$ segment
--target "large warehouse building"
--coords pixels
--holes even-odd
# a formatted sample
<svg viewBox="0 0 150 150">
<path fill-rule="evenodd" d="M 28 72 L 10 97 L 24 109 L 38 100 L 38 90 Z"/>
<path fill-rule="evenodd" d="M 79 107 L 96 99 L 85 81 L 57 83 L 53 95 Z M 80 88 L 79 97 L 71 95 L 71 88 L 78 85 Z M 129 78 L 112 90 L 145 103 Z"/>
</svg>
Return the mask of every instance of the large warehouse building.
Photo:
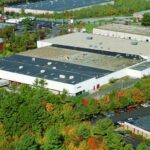
<svg viewBox="0 0 150 150">
<path fill-rule="evenodd" d="M 108 75 L 109 76 L 112 71 L 101 69 L 72 64 L 52 60 L 48 60 L 39 58 L 36 58 L 19 55 L 13 55 L 11 56 L 0 60 L 0 78 L 6 79 L 8 80 L 32 85 L 35 82 L 36 78 L 46 79 L 47 87 L 48 88 L 53 91 L 60 92 L 61 92 L 65 89 L 72 95 L 77 95 L 82 93 L 88 91 L 92 90 L 92 87 L 95 90 L 100 88 L 100 82 L 101 81 L 97 82 L 97 79 L 103 78 L 103 77 Z"/>
<path fill-rule="evenodd" d="M 39 49 L 31 50 L 22 53 L 1 59 L 0 60 L 0 78 L 7 80 L 26 84 L 33 85 L 36 79 L 45 79 L 47 84 L 46 86 L 48 89 L 57 93 L 61 93 L 64 89 L 68 91 L 69 94 L 74 96 L 81 94 L 85 92 L 94 92 L 100 89 L 101 86 L 107 83 L 112 79 L 116 79 L 128 76 L 135 78 L 140 78 L 144 76 L 150 74 L 150 64 L 149 60 L 150 56 L 150 42 L 139 42 L 136 44 L 132 43 L 132 40 L 126 39 L 115 38 L 92 34 L 82 33 L 74 33 L 66 35 L 60 36 L 50 39 L 39 41 L 37 43 Z M 146 58 L 148 60 L 143 60 Z"/>
<path fill-rule="evenodd" d="M 140 78 L 144 76 L 142 75 L 146 75 L 150 74 L 150 62 L 143 62 L 137 65 L 119 70 L 114 72 L 113 71 L 96 68 L 79 65 L 58 61 L 44 59 L 26 56 L 18 55 L 12 55 L 12 56 L 4 58 L 0 60 L 0 78 L 11 81 L 32 85 L 34 84 L 36 79 L 45 79 L 46 83 L 47 83 L 46 87 L 50 90 L 56 93 L 61 93 L 64 89 L 67 90 L 69 94 L 74 96 L 77 95 L 81 94 L 85 92 L 93 92 L 99 90 L 101 86 L 107 83 L 112 79 L 116 79 L 121 78 L 126 76 L 130 76 L 136 78 Z"/>
<path fill-rule="evenodd" d="M 55 12 L 62 12 L 66 10 L 70 10 L 83 8 L 84 7 L 88 7 L 92 5 L 101 4 L 109 3 L 111 2 L 107 0 L 88 0 L 84 1 L 74 0 L 50 0 L 52 1 L 46 0 L 35 1 L 26 3 L 20 3 L 5 7 L 4 8 L 4 12 L 12 12 L 21 13 L 23 9 L 25 13 L 40 14 L 51 14 Z M 114 2 L 112 1 L 111 1 L 112 4 Z"/>
</svg>

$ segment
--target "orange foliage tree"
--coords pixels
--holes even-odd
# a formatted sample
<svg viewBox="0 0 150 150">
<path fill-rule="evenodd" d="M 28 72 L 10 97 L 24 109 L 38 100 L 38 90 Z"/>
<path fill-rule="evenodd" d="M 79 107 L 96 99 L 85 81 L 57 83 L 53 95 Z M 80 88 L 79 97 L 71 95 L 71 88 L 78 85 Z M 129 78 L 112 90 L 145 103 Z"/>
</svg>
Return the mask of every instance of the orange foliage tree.
<svg viewBox="0 0 150 150">
<path fill-rule="evenodd" d="M 88 100 L 85 98 L 82 99 L 82 104 L 83 106 L 87 106 L 88 104 Z"/>
<path fill-rule="evenodd" d="M 91 150 L 98 150 L 98 142 L 96 138 L 95 137 L 91 137 L 88 139 L 87 146 L 88 144 L 88 149 Z"/>
<path fill-rule="evenodd" d="M 131 91 L 131 96 L 133 99 L 135 103 L 140 103 L 144 102 L 144 94 L 141 90 L 137 88 L 133 88 Z"/>
<path fill-rule="evenodd" d="M 125 91 L 124 90 L 120 90 L 118 93 L 118 98 L 124 97 L 125 95 Z"/>
</svg>

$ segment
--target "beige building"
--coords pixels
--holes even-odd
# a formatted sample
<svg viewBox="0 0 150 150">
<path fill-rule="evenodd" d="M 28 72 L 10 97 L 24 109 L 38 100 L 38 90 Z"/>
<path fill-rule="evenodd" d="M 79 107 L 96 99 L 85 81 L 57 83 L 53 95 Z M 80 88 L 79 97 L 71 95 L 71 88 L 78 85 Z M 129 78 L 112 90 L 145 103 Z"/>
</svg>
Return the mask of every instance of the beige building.
<svg viewBox="0 0 150 150">
<path fill-rule="evenodd" d="M 142 135 L 144 138 L 149 139 L 150 139 L 150 115 L 146 116 L 145 116 L 135 120 L 127 122 L 123 122 L 125 123 L 123 125 L 125 130 L 129 130 L 138 135 Z"/>
</svg>

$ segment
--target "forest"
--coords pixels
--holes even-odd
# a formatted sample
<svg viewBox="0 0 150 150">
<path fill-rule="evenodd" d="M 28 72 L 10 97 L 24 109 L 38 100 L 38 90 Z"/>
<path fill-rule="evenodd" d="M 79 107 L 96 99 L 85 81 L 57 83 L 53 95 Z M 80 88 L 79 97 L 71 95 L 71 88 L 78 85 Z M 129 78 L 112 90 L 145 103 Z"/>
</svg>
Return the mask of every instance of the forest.
<svg viewBox="0 0 150 150">
<path fill-rule="evenodd" d="M 33 86 L 25 85 L 20 85 L 12 84 L 9 91 L 3 88 L 0 89 L 0 149 L 3 150 L 133 150 L 132 145 L 126 143 L 121 135 L 114 131 L 115 127 L 111 120 L 107 118 L 97 120 L 95 125 L 92 124 L 91 121 L 86 119 L 89 116 L 96 114 L 104 114 L 108 112 L 116 110 L 120 108 L 125 108 L 129 106 L 138 104 L 149 101 L 150 97 L 150 77 L 145 77 L 138 82 L 135 86 L 129 89 L 125 90 L 115 91 L 108 95 L 98 100 L 88 99 L 83 96 L 74 97 L 68 96 L 67 91 L 64 90 L 62 94 L 56 95 L 52 93 L 45 88 L 45 80 L 37 80 Z M 141 143 L 137 148 L 137 150 L 150 150 L 145 144 Z"/>
</svg>

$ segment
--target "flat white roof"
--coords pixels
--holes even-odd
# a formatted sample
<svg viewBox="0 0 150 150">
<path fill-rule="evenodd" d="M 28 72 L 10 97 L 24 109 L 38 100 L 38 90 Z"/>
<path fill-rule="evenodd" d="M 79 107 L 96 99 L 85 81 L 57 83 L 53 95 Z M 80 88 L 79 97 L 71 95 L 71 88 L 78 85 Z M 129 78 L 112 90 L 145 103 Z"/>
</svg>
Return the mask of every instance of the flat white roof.
<svg viewBox="0 0 150 150">
<path fill-rule="evenodd" d="M 112 31 L 121 32 L 133 34 L 148 36 L 150 36 L 150 28 L 148 27 L 136 26 L 130 25 L 116 24 L 112 23 L 114 24 L 109 24 L 97 27 L 95 28 L 98 29 L 108 30 Z"/>
<path fill-rule="evenodd" d="M 60 36 L 53 38 L 40 41 L 43 42 L 54 44 L 69 46 L 75 47 L 86 48 L 90 49 L 101 50 L 109 52 L 123 53 L 127 54 L 143 56 L 150 56 L 150 42 L 139 42 L 137 43 L 139 44 L 135 45 L 130 44 L 133 42 L 132 40 L 116 38 L 103 36 L 99 35 L 84 33 L 73 33 L 61 36 Z M 89 38 L 93 37 L 92 38 L 92 39 Z"/>
</svg>

